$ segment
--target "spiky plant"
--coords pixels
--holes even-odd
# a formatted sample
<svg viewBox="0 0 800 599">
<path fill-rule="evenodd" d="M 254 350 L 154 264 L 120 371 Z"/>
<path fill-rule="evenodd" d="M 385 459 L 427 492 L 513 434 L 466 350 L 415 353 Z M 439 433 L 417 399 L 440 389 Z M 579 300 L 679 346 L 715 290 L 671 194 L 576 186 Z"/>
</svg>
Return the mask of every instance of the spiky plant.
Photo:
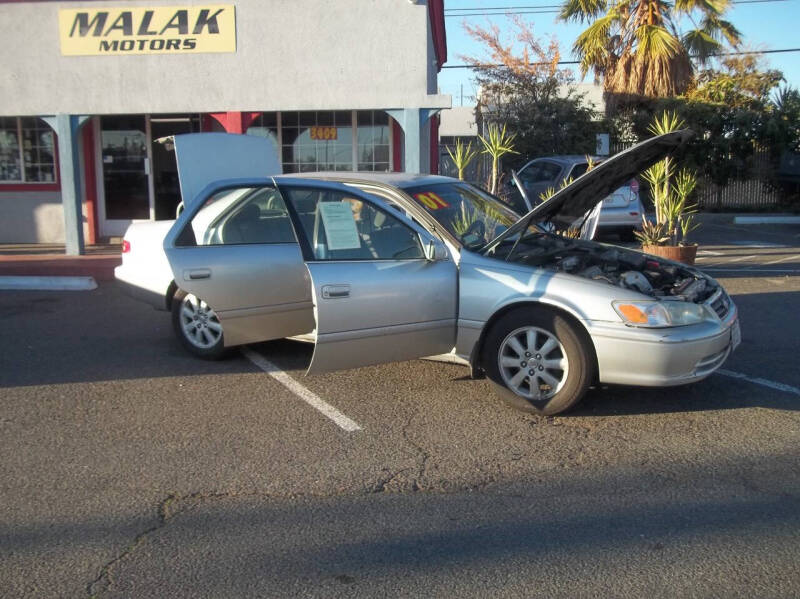
<svg viewBox="0 0 800 599">
<path fill-rule="evenodd" d="M 642 175 L 649 184 L 656 215 L 656 224 L 649 227 L 647 221 L 643 219 L 642 232 L 637 236 L 646 245 L 677 245 L 684 242 L 688 233 L 698 227 L 693 221 L 693 216 L 697 211 L 696 205 L 691 203 L 690 198 L 697 185 L 697 176 L 685 168 L 675 173 L 675 163 L 672 157 L 668 156 L 647 169 Z M 685 123 L 674 113 L 665 112 L 655 118 L 648 129 L 653 135 L 660 135 L 681 129 Z"/>
<path fill-rule="evenodd" d="M 497 195 L 498 191 L 498 180 L 500 159 L 507 154 L 514 154 L 519 153 L 514 150 L 513 142 L 516 137 L 516 133 L 508 133 L 505 123 L 501 129 L 498 124 L 492 123 L 488 125 L 488 131 L 486 137 L 480 135 L 478 136 L 483 146 L 482 153 L 487 154 L 491 156 L 492 162 L 491 176 L 489 184 L 491 194 Z"/>
<path fill-rule="evenodd" d="M 461 139 L 457 139 L 454 153 L 448 146 L 447 151 L 457 170 L 459 179 L 464 181 L 464 172 L 468 166 L 478 153 L 472 146 L 471 140 L 465 147 Z"/>
</svg>

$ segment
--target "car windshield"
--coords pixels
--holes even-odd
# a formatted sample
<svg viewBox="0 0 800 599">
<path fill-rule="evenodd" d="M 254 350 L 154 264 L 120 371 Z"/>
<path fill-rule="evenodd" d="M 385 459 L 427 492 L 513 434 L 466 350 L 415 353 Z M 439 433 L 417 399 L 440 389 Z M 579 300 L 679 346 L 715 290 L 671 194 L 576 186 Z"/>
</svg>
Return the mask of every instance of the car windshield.
<svg viewBox="0 0 800 599">
<path fill-rule="evenodd" d="M 519 219 L 519 215 L 510 208 L 489 194 L 467 183 L 456 181 L 440 183 L 403 189 L 466 248 L 474 251 L 479 249 L 507 229 Z"/>
</svg>

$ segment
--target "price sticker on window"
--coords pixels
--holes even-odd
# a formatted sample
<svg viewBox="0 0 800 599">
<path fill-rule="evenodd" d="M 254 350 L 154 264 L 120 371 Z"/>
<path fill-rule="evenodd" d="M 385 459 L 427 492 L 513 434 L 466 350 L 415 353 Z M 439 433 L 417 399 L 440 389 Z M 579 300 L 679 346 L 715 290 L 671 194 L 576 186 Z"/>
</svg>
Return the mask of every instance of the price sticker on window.
<svg viewBox="0 0 800 599">
<path fill-rule="evenodd" d="M 443 208 L 450 208 L 449 204 L 434 192 L 426 192 L 422 193 L 419 193 L 414 196 L 416 200 L 429 210 L 437 210 Z"/>
</svg>

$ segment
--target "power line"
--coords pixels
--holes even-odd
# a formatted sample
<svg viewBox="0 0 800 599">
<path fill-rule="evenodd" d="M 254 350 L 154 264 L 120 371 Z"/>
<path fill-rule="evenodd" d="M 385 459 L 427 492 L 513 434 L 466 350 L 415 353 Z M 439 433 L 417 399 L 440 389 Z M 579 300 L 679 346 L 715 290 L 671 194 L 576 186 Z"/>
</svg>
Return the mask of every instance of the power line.
<svg viewBox="0 0 800 599">
<path fill-rule="evenodd" d="M 709 55 L 708 58 L 730 56 L 766 54 L 800 52 L 800 47 L 797 48 L 775 49 L 771 50 L 753 51 L 742 51 L 718 53 Z M 498 64 L 476 65 L 478 66 L 468 65 L 444 65 L 441 69 L 477 69 L 496 68 L 506 66 L 499 63 Z M 571 65 L 580 64 L 580 61 L 559 61 L 557 65 Z M 549 62 L 540 62 L 538 63 L 529 63 L 529 66 L 552 64 Z M 691 57 L 696 59 L 696 56 Z"/>
<path fill-rule="evenodd" d="M 492 16 L 520 15 L 533 14 L 555 14 L 561 12 L 562 5 L 544 4 L 539 5 L 512 6 L 502 7 L 487 7 L 457 8 L 445 9 L 444 17 L 465 17 Z M 781 3 L 795 1 L 793 0 L 732 0 L 731 4 L 738 5 L 743 4 L 766 3 Z"/>
</svg>

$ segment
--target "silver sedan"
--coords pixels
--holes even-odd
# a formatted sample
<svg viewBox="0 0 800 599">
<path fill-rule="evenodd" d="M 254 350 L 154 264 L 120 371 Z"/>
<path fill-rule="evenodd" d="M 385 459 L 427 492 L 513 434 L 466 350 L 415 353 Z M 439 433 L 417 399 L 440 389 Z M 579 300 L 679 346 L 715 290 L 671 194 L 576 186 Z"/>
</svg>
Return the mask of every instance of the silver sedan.
<svg viewBox="0 0 800 599">
<path fill-rule="evenodd" d="M 454 179 L 429 175 L 336 173 L 295 176 L 242 176 L 190 182 L 187 178 L 208 176 L 194 151 L 193 169 L 180 155 L 182 145 L 209 143 L 208 133 L 176 140 L 182 189 L 206 187 L 196 194 L 162 240 L 167 273 L 157 276 L 155 262 L 143 267 L 136 254 L 153 258 L 153 242 L 134 224 L 126 236 L 128 250 L 116 277 L 138 295 L 172 311 L 174 330 L 185 347 L 200 357 L 217 358 L 232 346 L 285 337 L 303 338 L 316 344 L 308 373 L 431 356 L 445 356 L 469 365 L 474 376 L 487 375 L 503 398 L 522 410 L 551 415 L 572 408 L 594 382 L 651 386 L 676 385 L 701 380 L 721 365 L 740 340 L 737 310 L 721 286 L 699 270 L 627 249 L 589 241 L 596 225 L 598 203 L 614 189 L 687 140 L 687 131 L 651 139 L 604 162 L 522 218 L 476 187 Z"/>
</svg>

